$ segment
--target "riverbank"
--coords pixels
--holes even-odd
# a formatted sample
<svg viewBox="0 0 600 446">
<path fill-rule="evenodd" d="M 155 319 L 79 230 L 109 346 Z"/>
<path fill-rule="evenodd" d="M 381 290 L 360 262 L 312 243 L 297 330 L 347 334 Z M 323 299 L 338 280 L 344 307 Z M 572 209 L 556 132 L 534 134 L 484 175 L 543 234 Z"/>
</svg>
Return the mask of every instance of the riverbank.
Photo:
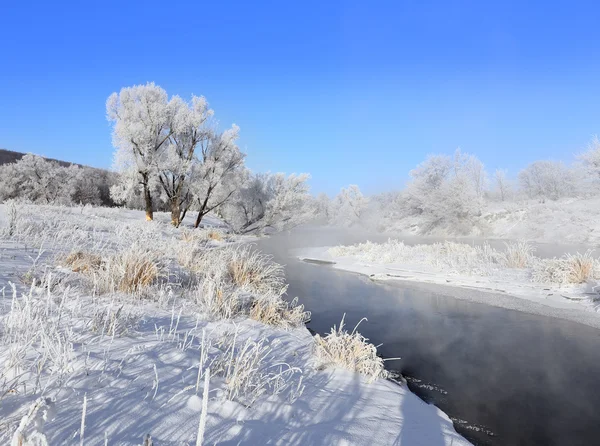
<svg viewBox="0 0 600 446">
<path fill-rule="evenodd" d="M 218 253 L 227 249 L 244 254 L 237 238 L 217 229 L 195 230 L 171 227 L 160 214 L 155 222 L 144 222 L 143 212 L 85 207 L 73 208 L 28 205 L 21 208 L 13 226 L 0 224 L 0 343 L 0 443 L 7 444 L 21 433 L 25 439 L 44 438 L 51 444 L 82 442 L 93 444 L 140 444 L 147 435 L 160 445 L 192 444 L 198 436 L 200 413 L 206 414 L 204 444 L 294 444 L 385 445 L 389 444 L 463 446 L 471 444 L 457 433 L 450 418 L 441 410 L 422 401 L 405 386 L 383 379 L 374 379 L 322 362 L 315 354 L 315 340 L 303 324 L 294 323 L 301 309 L 277 302 L 286 319 L 277 323 L 253 313 L 237 299 L 270 284 L 280 286 L 279 276 L 264 277 L 257 285 L 224 283 Z M 135 282 L 125 283 L 119 272 L 128 271 L 129 259 L 136 262 Z M 0 221 L 9 221 L 6 214 L 0 205 Z M 268 271 L 279 270 L 263 258 Z M 216 254 L 206 260 L 208 251 Z"/>
<path fill-rule="evenodd" d="M 501 271 L 492 276 L 472 275 L 461 274 L 454 271 L 442 271 L 433 267 L 392 263 L 381 263 L 369 261 L 352 256 L 333 256 L 330 252 L 330 247 L 313 247 L 315 248 L 296 249 L 291 252 L 294 256 L 306 262 L 319 263 L 323 266 L 363 275 L 374 281 L 391 285 L 400 283 L 404 286 L 442 293 L 454 298 L 498 307 L 572 321 L 596 328 L 600 328 L 600 315 L 597 311 L 598 305 L 586 292 L 587 286 L 572 286 L 542 285 L 531 282 L 524 271 L 513 270 Z"/>
</svg>

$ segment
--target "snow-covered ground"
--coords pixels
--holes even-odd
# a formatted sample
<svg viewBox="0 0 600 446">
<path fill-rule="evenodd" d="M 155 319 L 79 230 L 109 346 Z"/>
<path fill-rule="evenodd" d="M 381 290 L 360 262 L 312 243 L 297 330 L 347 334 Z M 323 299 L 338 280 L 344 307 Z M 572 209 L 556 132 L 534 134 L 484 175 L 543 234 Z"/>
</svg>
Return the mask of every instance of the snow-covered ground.
<svg viewBox="0 0 600 446">
<path fill-rule="evenodd" d="M 467 445 L 444 413 L 413 395 L 406 387 L 384 379 L 374 379 L 323 363 L 315 353 L 315 340 L 303 325 L 270 323 L 275 319 L 255 315 L 257 299 L 249 312 L 230 303 L 242 302 L 248 293 L 258 293 L 252 278 L 235 288 L 208 275 L 219 258 L 202 256 L 248 240 L 230 236 L 224 231 L 177 229 L 170 227 L 168 216 L 159 214 L 156 222 L 146 223 L 142 212 L 117 209 L 28 206 L 17 209 L 16 221 L 7 206 L 0 206 L 0 362 L 0 443 L 33 444 L 80 444 L 140 445 L 148 434 L 156 445 L 196 444 L 202 412 L 207 415 L 203 444 Z M 135 287 L 126 291 L 122 277 L 136 276 Z M 131 257 L 138 261 L 135 275 L 127 270 Z M 153 283 L 146 283 L 142 269 L 154 278 Z M 219 226 L 217 218 L 208 218 L 208 225 Z M 203 259 L 202 272 L 193 269 Z M 264 285 L 277 286 L 277 279 Z M 206 382 L 209 396 L 204 398 Z"/>
<path fill-rule="evenodd" d="M 535 257 L 531 245 L 515 243 L 507 245 L 506 251 L 495 250 L 488 245 L 475 246 L 450 242 L 408 246 L 397 240 L 390 240 L 385 243 L 367 243 L 345 246 L 304 248 L 294 252 L 300 259 L 325 263 L 334 268 L 362 274 L 379 281 L 400 281 L 438 285 L 465 290 L 480 291 L 476 293 L 451 293 L 455 297 L 468 299 L 492 305 L 565 318 L 600 327 L 598 284 L 600 264 L 591 252 L 581 255 L 567 255 L 559 259 L 543 259 Z M 514 297 L 522 301 L 516 303 Z"/>
</svg>

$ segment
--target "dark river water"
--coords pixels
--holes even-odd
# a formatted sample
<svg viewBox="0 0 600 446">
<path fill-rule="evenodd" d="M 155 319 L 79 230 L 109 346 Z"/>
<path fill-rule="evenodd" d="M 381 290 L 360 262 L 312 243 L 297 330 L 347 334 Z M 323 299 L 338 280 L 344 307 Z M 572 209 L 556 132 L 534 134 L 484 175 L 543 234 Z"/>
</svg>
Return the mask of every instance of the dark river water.
<svg viewBox="0 0 600 446">
<path fill-rule="evenodd" d="M 410 285 L 372 283 L 365 277 L 295 260 L 288 252 L 293 248 L 355 242 L 366 239 L 365 235 L 335 233 L 331 231 L 302 230 L 295 233 L 278 235 L 259 243 L 261 249 L 273 255 L 278 262 L 285 264 L 290 297 L 297 296 L 313 316 L 308 328 L 324 334 L 346 314 L 347 326 L 351 328 L 364 316 L 369 320 L 360 324 L 360 331 L 375 344 L 384 344 L 378 349 L 384 357 L 401 357 L 401 360 L 387 362 L 387 366 L 408 376 L 409 386 L 415 393 L 444 410 L 455 422 L 456 429 L 473 443 L 483 445 L 600 445 L 600 331 L 577 323 L 459 300 Z"/>
</svg>

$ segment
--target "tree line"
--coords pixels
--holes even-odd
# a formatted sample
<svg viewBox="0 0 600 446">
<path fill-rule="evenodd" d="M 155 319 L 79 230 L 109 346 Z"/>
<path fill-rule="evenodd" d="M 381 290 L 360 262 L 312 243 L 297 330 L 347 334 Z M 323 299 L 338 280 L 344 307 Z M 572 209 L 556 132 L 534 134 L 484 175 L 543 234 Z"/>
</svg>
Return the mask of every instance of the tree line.
<svg viewBox="0 0 600 446">
<path fill-rule="evenodd" d="M 451 155 L 441 154 L 429 156 L 409 173 L 409 180 L 403 189 L 374 195 L 369 197 L 363 195 L 358 186 L 352 185 L 341 190 L 337 196 L 331 198 L 324 194 L 319 195 L 316 200 L 317 215 L 330 225 L 349 226 L 361 225 L 380 230 L 391 229 L 398 220 L 411 218 L 418 224 L 420 232 L 427 233 L 436 228 L 444 228 L 453 233 L 470 233 L 476 218 L 481 216 L 484 210 L 493 203 L 534 201 L 538 202 L 553 201 L 565 198 L 587 198 L 596 196 L 600 188 L 600 140 L 594 138 L 585 151 L 577 156 L 571 166 L 559 161 L 541 160 L 533 162 L 511 177 L 506 169 L 496 169 L 493 174 L 489 173 L 482 162 L 474 155 L 465 153 L 458 149 Z"/>
</svg>

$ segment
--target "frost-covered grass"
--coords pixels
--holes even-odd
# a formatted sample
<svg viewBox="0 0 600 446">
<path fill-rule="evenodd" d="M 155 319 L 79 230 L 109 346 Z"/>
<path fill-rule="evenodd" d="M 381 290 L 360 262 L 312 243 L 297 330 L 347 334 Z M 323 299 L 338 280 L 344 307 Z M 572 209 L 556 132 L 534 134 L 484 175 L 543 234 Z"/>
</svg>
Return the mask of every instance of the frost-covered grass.
<svg viewBox="0 0 600 446">
<path fill-rule="evenodd" d="M 369 241 L 349 246 L 338 246 L 330 248 L 328 252 L 334 257 L 354 257 L 364 261 L 385 264 L 395 263 L 400 264 L 425 265 L 444 270 L 451 270 L 459 273 L 473 275 L 489 275 L 500 268 L 526 268 L 530 263 L 533 257 L 533 247 L 525 242 L 521 242 L 506 244 L 506 251 L 502 252 L 494 249 L 486 242 L 481 246 L 447 241 L 440 243 L 409 245 L 400 240 L 390 239 L 384 243 L 374 243 Z"/>
<path fill-rule="evenodd" d="M 397 277 L 441 283 L 451 282 L 459 286 L 481 288 L 505 292 L 532 299 L 542 295 L 547 297 L 555 294 L 586 303 L 590 309 L 598 309 L 597 303 L 600 299 L 600 260 L 591 250 L 584 253 L 566 254 L 559 258 L 541 258 L 534 255 L 534 248 L 526 242 L 505 243 L 504 249 L 494 249 L 487 243 L 477 246 L 446 241 L 442 243 L 407 245 L 400 241 L 391 239 L 384 243 L 367 242 L 349 246 L 329 247 L 327 260 L 336 260 L 341 268 L 374 275 L 380 278 Z"/>
<path fill-rule="evenodd" d="M 349 257 L 378 264 L 393 264 L 424 265 L 436 268 L 442 271 L 450 271 L 468 275 L 491 275 L 505 269 L 523 269 L 529 272 L 532 281 L 541 284 L 582 284 L 592 280 L 600 280 L 600 260 L 593 255 L 593 251 L 588 251 L 583 254 L 566 254 L 559 258 L 539 258 L 534 255 L 535 249 L 526 242 L 505 243 L 505 251 L 500 251 L 492 248 L 486 243 L 480 246 L 451 242 L 428 244 L 406 245 L 401 241 L 391 239 L 381 244 L 369 242 L 346 246 L 338 246 L 328 249 L 329 254 L 334 257 Z"/>
<path fill-rule="evenodd" d="M 5 230 L 0 240 L 0 260 L 5 270 L 15 268 L 17 275 L 5 276 L 0 271 L 0 444 L 70 444 L 84 438 L 85 444 L 141 443 L 151 437 L 162 444 L 194 443 L 201 435 L 207 444 L 247 440 L 239 429 L 238 419 L 269 420 L 282 416 L 278 430 L 292 423 L 306 433 L 316 429 L 314 438 L 285 438 L 300 445 L 328 436 L 334 444 L 341 438 L 319 427 L 346 417 L 301 409 L 313 403 L 325 407 L 342 397 L 346 378 L 312 368 L 315 356 L 321 365 L 337 365 L 365 376 L 359 391 L 360 401 L 373 401 L 359 408 L 382 422 L 389 422 L 378 407 L 395 394 L 396 398 L 414 397 L 399 387 L 366 388 L 366 382 L 387 376 L 375 347 L 357 332 L 345 332 L 343 325 L 325 337 L 313 339 L 303 325 L 310 316 L 296 300 L 283 300 L 286 289 L 283 267 L 252 247 L 230 243 L 236 240 L 224 233 L 183 235 L 190 230 L 172 228 L 167 221 L 150 223 L 136 220 L 140 215 L 119 209 L 20 206 L 13 232 Z M 352 430 L 354 436 L 362 437 L 371 428 L 359 420 L 341 430 Z M 449 421 L 440 421 L 456 444 L 465 443 L 453 430 Z M 402 428 L 402 418 L 393 419 L 394 429 Z M 203 379 L 211 392 L 203 396 Z M 274 421 L 263 423 L 269 433 Z"/>
<path fill-rule="evenodd" d="M 579 253 L 575 254 L 567 254 L 561 258 L 543 259 L 537 259 L 533 266 L 532 277 L 534 281 L 542 283 L 573 284 L 582 284 L 594 280 L 600 280 L 600 260 L 592 256 L 592 251 L 588 251 L 583 254 Z"/>
<path fill-rule="evenodd" d="M 330 333 L 323 337 L 319 335 L 315 335 L 315 353 L 322 367 L 341 367 L 351 371 L 360 373 L 366 376 L 371 380 L 388 377 L 389 373 L 384 369 L 384 360 L 377 355 L 377 348 L 357 331 L 358 325 L 349 333 L 345 328 L 343 317 L 338 327 L 333 327 Z"/>
</svg>

